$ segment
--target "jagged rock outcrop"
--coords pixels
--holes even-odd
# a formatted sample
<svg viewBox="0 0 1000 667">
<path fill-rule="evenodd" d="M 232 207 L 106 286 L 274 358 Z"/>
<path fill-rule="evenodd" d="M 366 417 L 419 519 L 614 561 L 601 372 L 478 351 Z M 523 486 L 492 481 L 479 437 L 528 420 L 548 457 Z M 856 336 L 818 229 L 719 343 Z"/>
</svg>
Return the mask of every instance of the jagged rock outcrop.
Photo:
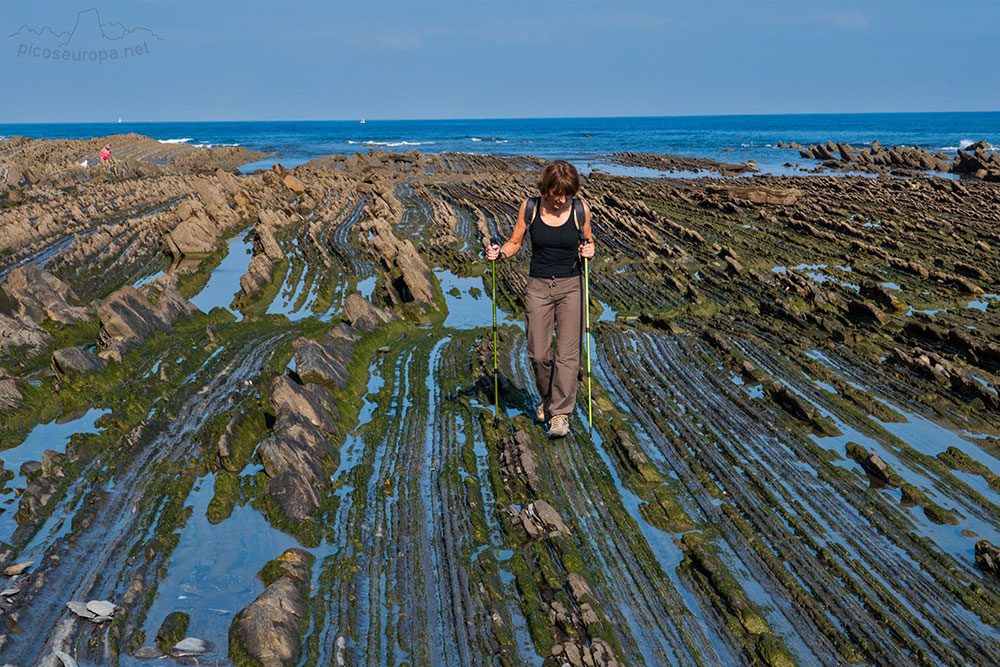
<svg viewBox="0 0 1000 667">
<path fill-rule="evenodd" d="M 892 365 L 899 365 L 922 375 L 940 380 L 950 385 L 953 392 L 970 400 L 979 399 L 986 408 L 993 410 L 1000 408 L 1000 390 L 995 386 L 989 388 L 978 382 L 970 372 L 957 366 L 940 355 L 914 346 L 909 353 L 895 347 L 886 358 L 885 363 Z"/>
<path fill-rule="evenodd" d="M 79 139 L 53 139 L 39 140 L 16 136 L 0 141 L 0 189 L 25 188 L 141 178 L 153 178 L 167 174 L 202 172 L 218 168 L 230 168 L 266 156 L 261 153 L 234 146 L 203 147 L 164 142 L 134 133 Z M 100 152 L 105 143 L 112 146 L 112 159 L 104 164 L 100 159 Z"/>
<path fill-rule="evenodd" d="M 18 387 L 17 380 L 8 376 L 1 366 L 0 369 L 0 411 L 7 411 L 12 410 L 20 406 L 23 402 L 23 396 Z"/>
<path fill-rule="evenodd" d="M 101 323 L 100 341 L 102 348 L 98 356 L 120 362 L 124 353 L 138 344 L 154 331 L 170 331 L 179 317 L 186 317 L 198 312 L 197 308 L 176 291 L 174 277 L 164 276 L 138 290 L 131 286 L 123 287 L 102 301 L 96 309 Z M 156 306 L 149 301 L 148 294 L 156 295 Z"/>
<path fill-rule="evenodd" d="M 392 192 L 392 186 L 376 178 L 359 184 L 358 189 L 372 194 L 372 203 L 366 210 L 366 218 L 359 227 L 368 234 L 363 238 L 369 245 L 373 255 L 381 265 L 386 279 L 386 286 L 393 303 L 400 305 L 411 302 L 431 306 L 434 299 L 430 271 L 410 240 L 398 238 L 393 231 L 393 226 L 399 224 L 403 216 L 403 206 Z"/>
<path fill-rule="evenodd" d="M 177 213 L 182 220 L 172 231 L 164 235 L 163 240 L 166 249 L 175 257 L 210 254 L 216 250 L 217 239 L 221 232 L 219 228 L 208 216 L 202 207 L 191 200 L 182 203 L 178 208 Z"/>
<path fill-rule="evenodd" d="M 297 523 L 315 521 L 314 514 L 330 491 L 329 475 L 325 466 L 335 463 L 337 452 L 329 440 L 339 416 L 330 393 L 320 385 L 308 383 L 303 386 L 284 374 L 272 380 L 269 389 L 271 407 L 277 417 L 273 433 L 260 444 L 259 451 L 266 475 L 271 479 L 266 492 L 277 504 L 283 516 Z"/>
<path fill-rule="evenodd" d="M 18 267 L 10 272 L 0 288 L 0 311 L 12 317 L 23 320 L 29 320 L 37 325 L 49 320 L 63 324 L 69 324 L 93 318 L 94 311 L 90 307 L 73 305 L 78 299 L 72 289 L 49 272 L 34 265 Z"/>
<path fill-rule="evenodd" d="M 246 296 L 252 296 L 258 292 L 271 281 L 275 263 L 285 259 L 285 255 L 275 237 L 272 223 L 262 222 L 255 227 L 256 234 L 253 243 L 253 256 L 249 264 L 247 273 L 240 277 L 240 283 L 242 294 Z"/>
<path fill-rule="evenodd" d="M 300 338 L 293 342 L 293 351 L 297 373 L 304 381 L 342 388 L 346 388 L 350 380 L 349 364 L 354 345 L 359 338 L 357 330 L 341 322 L 320 341 L 307 338 Z"/>
<path fill-rule="evenodd" d="M 825 167 L 874 173 L 885 173 L 890 170 L 897 171 L 928 171 L 947 172 L 977 177 L 989 181 L 1000 181 L 1000 152 L 991 149 L 988 143 L 984 140 L 958 151 L 954 159 L 941 152 L 933 153 L 917 146 L 895 146 L 885 149 L 876 140 L 869 146 L 859 150 L 844 142 L 811 145 L 799 151 L 802 157 L 821 161 Z"/>
<path fill-rule="evenodd" d="M 27 350 L 27 356 L 34 356 L 38 351 L 48 346 L 53 339 L 50 333 L 40 326 L 31 321 L 14 318 L 0 313 L 0 360 L 8 360 L 15 351 Z"/>
<path fill-rule="evenodd" d="M 300 635 L 304 631 L 308 616 L 306 605 L 309 595 L 309 585 L 314 557 L 303 549 L 293 548 L 283 553 L 279 558 L 267 564 L 260 574 L 267 588 L 251 604 L 236 615 L 229 630 L 230 656 L 238 666 L 257 665 L 261 667 L 282 667 L 295 663 L 300 655 Z"/>
<path fill-rule="evenodd" d="M 74 292 L 60 280 L 47 271 L 32 265 L 17 268 L 10 272 L 0 287 L 0 359 L 5 358 L 17 351 L 33 356 L 50 344 L 53 336 L 41 325 L 49 320 L 63 324 L 71 324 L 93 318 L 94 310 L 88 306 L 73 305 L 78 300 Z"/>
</svg>

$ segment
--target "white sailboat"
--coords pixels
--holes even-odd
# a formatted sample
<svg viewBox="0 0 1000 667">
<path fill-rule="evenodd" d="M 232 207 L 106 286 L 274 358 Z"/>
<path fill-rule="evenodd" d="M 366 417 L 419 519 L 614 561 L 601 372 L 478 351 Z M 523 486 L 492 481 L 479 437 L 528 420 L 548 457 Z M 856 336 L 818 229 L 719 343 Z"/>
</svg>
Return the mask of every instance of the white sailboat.
<svg viewBox="0 0 1000 667">
<path fill-rule="evenodd" d="M 117 121 L 117 123 L 122 123 L 122 119 L 120 116 Z"/>
<path fill-rule="evenodd" d="M 365 119 L 361 119 L 360 122 L 360 124 L 365 124 Z"/>
</svg>

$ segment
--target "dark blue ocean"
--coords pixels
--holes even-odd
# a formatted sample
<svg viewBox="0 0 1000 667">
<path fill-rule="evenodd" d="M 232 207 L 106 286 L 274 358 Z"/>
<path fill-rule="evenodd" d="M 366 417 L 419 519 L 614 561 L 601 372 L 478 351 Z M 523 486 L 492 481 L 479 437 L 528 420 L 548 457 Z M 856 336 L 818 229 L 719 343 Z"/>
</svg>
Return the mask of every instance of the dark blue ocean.
<svg viewBox="0 0 1000 667">
<path fill-rule="evenodd" d="M 776 148 L 779 141 L 807 144 L 834 140 L 859 145 L 878 140 L 883 146 L 912 145 L 949 154 L 983 138 L 994 146 L 1000 145 L 1000 112 L 971 112 L 967 113 L 917 113 L 599 118 L 539 119 L 301 121 L 201 122 L 142 122 L 35 124 L 0 124 L 0 137 L 18 135 L 39 138 L 87 138 L 134 131 L 166 142 L 200 146 L 235 145 L 272 154 L 276 157 L 247 167 L 268 166 L 277 160 L 289 168 L 319 156 L 373 150 L 438 152 L 453 151 L 504 155 L 529 154 L 551 159 L 565 158 L 581 166 L 608 166 L 601 156 L 620 151 L 659 153 L 708 158 L 725 162 L 754 161 L 767 172 L 792 173 L 782 165 L 789 162 L 812 167 L 793 150 Z"/>
</svg>

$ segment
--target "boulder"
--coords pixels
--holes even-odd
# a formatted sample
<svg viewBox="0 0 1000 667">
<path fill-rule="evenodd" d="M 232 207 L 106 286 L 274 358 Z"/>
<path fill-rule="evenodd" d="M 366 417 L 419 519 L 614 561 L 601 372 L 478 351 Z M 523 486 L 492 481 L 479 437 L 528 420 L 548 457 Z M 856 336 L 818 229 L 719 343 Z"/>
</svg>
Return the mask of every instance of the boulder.
<svg viewBox="0 0 1000 667">
<path fill-rule="evenodd" d="M 210 254 L 216 250 L 217 241 L 220 231 L 216 224 L 200 211 L 196 211 L 163 237 L 164 244 L 169 252 L 176 257 L 182 256 Z"/>
<path fill-rule="evenodd" d="M 90 351 L 75 347 L 58 350 L 52 354 L 51 365 L 53 370 L 57 373 L 63 375 L 72 380 L 96 373 L 101 373 L 107 368 L 108 362 Z"/>
<path fill-rule="evenodd" d="M 307 619 L 306 603 L 308 595 L 308 588 L 313 557 L 302 549 L 290 549 L 275 561 L 268 564 L 262 572 L 266 579 L 268 571 L 279 575 L 271 581 L 265 581 L 267 588 L 251 604 L 236 615 L 230 628 L 229 637 L 231 655 L 235 653 L 247 656 L 250 660 L 262 667 L 284 667 L 295 662 L 299 657 L 300 645 L 299 638 L 305 627 Z"/>
<path fill-rule="evenodd" d="M 170 654 L 171 658 L 177 658 L 198 656 L 213 653 L 216 648 L 213 643 L 203 639 L 195 637 L 187 637 L 176 643 L 171 649 Z"/>
<path fill-rule="evenodd" d="M 351 293 L 344 301 L 344 313 L 353 328 L 368 331 L 372 331 L 381 324 L 400 319 L 391 309 L 381 309 L 374 306 L 359 293 Z"/>
<path fill-rule="evenodd" d="M 550 536 L 561 535 L 569 535 L 570 531 L 562 519 L 561 516 L 550 504 L 543 500 L 537 500 L 529 504 L 525 511 L 528 516 L 541 526 Z"/>
<path fill-rule="evenodd" d="M 977 566 L 995 576 L 1000 577 L 1000 550 L 986 539 L 981 539 L 975 543 L 975 562 Z"/>
<path fill-rule="evenodd" d="M 267 284 L 271 281 L 273 269 L 273 263 L 266 255 L 258 254 L 253 257 L 249 262 L 248 271 L 240 279 L 240 284 L 242 293 L 247 296 L 251 296 L 257 293 Z"/>
<path fill-rule="evenodd" d="M 172 647 L 186 637 L 190 619 L 189 615 L 183 612 L 174 611 L 167 615 L 161 624 L 155 639 L 158 649 L 164 653 L 169 653 Z"/>
<path fill-rule="evenodd" d="M 34 565 L 34 561 L 26 561 L 8 566 L 3 571 L 3 576 L 10 577 L 20 575 L 27 571 L 30 567 Z"/>
</svg>

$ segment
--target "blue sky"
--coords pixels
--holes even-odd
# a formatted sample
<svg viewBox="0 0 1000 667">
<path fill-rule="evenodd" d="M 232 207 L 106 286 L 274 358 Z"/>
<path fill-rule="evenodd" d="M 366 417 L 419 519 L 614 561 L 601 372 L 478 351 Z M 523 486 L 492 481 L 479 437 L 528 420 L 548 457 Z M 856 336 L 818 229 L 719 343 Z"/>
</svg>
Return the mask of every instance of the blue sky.
<svg viewBox="0 0 1000 667">
<path fill-rule="evenodd" d="M 0 123 L 35 122 L 237 120 L 481 118 L 1000 110 L 1000 0 L 870 0 L 861 2 L 805 0 L 649 0 L 528 2 L 519 0 L 243 0 L 100 2 L 0 2 Z M 80 26 L 63 45 L 80 16 Z"/>
</svg>

